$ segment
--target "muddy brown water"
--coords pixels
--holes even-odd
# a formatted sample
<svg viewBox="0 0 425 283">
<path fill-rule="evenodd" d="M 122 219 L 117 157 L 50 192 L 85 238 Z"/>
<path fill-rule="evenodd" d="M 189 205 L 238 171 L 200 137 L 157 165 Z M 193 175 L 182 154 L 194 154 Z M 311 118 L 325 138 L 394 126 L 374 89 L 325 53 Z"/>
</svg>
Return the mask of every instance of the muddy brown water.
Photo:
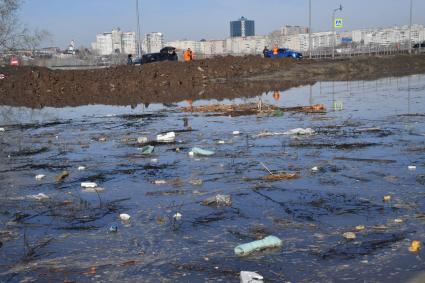
<svg viewBox="0 0 425 283">
<path fill-rule="evenodd" d="M 269 282 L 406 282 L 424 273 L 424 252 L 410 253 L 408 248 L 412 240 L 425 241 L 425 203 L 424 198 L 425 150 L 425 75 L 373 81 L 325 82 L 278 92 L 271 91 L 259 97 L 219 101 L 236 104 L 261 101 L 283 107 L 325 104 L 326 113 L 279 113 L 275 115 L 231 117 L 179 112 L 179 107 L 187 106 L 186 102 L 169 105 L 152 104 L 134 107 L 93 105 L 79 107 L 34 109 L 0 106 L 0 170 L 0 282 L 7 282 L 239 282 L 239 272 L 243 270 L 257 271 Z M 233 249 L 239 244 L 262 238 L 273 234 L 283 240 L 282 248 L 257 252 L 247 257 L 235 257 Z M 142 155 L 136 138 L 144 136 L 154 139 L 158 133 L 176 131 L 176 143 L 156 144 L 151 156 Z M 261 163 L 273 171 L 297 172 L 301 178 L 272 182 L 263 180 L 268 173 Z M 202 205 L 201 201 L 218 194 L 232 195 L 232 206 L 209 207 Z M 280 134 L 295 128 L 313 128 L 316 134 L 308 136 L 292 136 Z M 212 157 L 191 157 L 187 154 L 193 146 L 215 151 Z M 87 181 L 96 182 L 104 192 L 84 192 L 79 183 Z M 356 232 L 357 238 L 350 242 L 342 237 L 345 232 Z M 59 183 L 54 179 L 66 169 L 70 175 Z M 37 200 L 29 197 L 41 193 L 48 195 L 48 200 Z M 129 223 L 119 220 L 120 213 L 132 215 Z M 213 100 L 197 101 L 193 105 L 219 103 Z M 111 225 L 118 226 L 118 233 L 108 231 Z M 172 219 L 176 213 L 183 215 L 179 222 Z M 365 225 L 364 231 L 355 231 L 356 225 Z M 44 179 L 37 181 L 34 176 L 44 174 Z M 383 198 L 389 194 L 392 200 L 384 203 Z M 167 184 L 154 184 L 164 179 Z M 407 166 L 416 166 L 416 170 L 409 170 Z"/>
</svg>

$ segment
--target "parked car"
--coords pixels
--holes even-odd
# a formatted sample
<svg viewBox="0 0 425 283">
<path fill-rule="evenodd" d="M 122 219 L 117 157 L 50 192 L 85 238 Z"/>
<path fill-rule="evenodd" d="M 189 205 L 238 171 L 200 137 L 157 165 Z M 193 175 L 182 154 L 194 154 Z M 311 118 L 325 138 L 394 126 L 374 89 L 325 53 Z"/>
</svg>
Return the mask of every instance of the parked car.
<svg viewBox="0 0 425 283">
<path fill-rule="evenodd" d="M 301 60 L 303 57 L 302 53 L 297 52 L 289 49 L 284 48 L 280 48 L 277 55 L 273 54 L 273 51 L 271 50 L 267 51 L 265 55 L 266 58 L 293 58 L 299 60 Z"/>
<path fill-rule="evenodd" d="M 176 48 L 172 47 L 164 47 L 157 53 L 151 53 L 143 55 L 142 54 L 142 58 L 140 58 L 133 60 L 133 64 L 144 64 L 163 61 L 178 61 L 178 56 L 176 53 Z"/>
<path fill-rule="evenodd" d="M 1 72 L 0 73 L 0 80 L 6 79 L 9 75 L 5 73 Z"/>
<path fill-rule="evenodd" d="M 142 63 L 142 58 L 135 58 L 133 59 L 132 60 L 132 64 L 135 65 L 141 65 Z"/>
<path fill-rule="evenodd" d="M 423 43 L 417 43 L 413 45 L 413 48 L 417 48 L 415 49 L 420 48 L 425 48 L 425 41 L 421 42 Z"/>
</svg>

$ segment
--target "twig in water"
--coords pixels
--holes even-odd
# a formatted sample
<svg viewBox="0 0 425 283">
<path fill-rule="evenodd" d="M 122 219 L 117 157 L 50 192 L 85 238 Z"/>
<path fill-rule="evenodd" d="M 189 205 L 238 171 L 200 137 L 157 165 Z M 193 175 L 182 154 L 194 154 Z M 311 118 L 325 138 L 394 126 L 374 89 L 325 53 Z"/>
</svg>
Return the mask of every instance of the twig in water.
<svg viewBox="0 0 425 283">
<path fill-rule="evenodd" d="M 268 174 L 274 175 L 269 169 L 263 162 L 260 162 L 260 164 L 270 173 Z"/>
</svg>

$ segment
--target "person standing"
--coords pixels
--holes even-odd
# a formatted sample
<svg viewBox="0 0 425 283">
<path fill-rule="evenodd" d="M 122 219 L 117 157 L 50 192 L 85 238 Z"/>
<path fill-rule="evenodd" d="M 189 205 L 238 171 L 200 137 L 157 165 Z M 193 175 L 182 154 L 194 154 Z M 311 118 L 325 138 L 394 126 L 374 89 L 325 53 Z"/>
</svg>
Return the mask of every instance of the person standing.
<svg viewBox="0 0 425 283">
<path fill-rule="evenodd" d="M 184 59 L 187 63 L 188 62 L 193 60 L 193 54 L 190 48 L 188 48 L 184 53 Z"/>
<path fill-rule="evenodd" d="M 268 53 L 269 51 L 266 45 L 263 50 L 263 54 L 264 58 L 268 57 Z"/>
<path fill-rule="evenodd" d="M 133 54 L 128 54 L 127 63 L 127 65 L 132 65 L 133 64 L 132 55 Z"/>
<path fill-rule="evenodd" d="M 273 49 L 273 55 L 276 56 L 278 55 L 279 50 L 277 45 L 275 45 Z"/>
</svg>

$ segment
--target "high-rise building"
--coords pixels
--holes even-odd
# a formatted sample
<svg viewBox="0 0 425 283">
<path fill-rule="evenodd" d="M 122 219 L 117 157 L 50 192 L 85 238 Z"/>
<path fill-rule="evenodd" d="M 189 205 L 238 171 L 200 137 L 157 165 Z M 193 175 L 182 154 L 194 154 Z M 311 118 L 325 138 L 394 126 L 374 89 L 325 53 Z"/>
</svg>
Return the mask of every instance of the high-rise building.
<svg viewBox="0 0 425 283">
<path fill-rule="evenodd" d="M 207 40 L 205 41 L 201 41 L 200 44 L 200 51 L 202 54 L 209 55 L 216 55 L 223 54 L 225 53 L 226 41 L 227 40 Z"/>
<path fill-rule="evenodd" d="M 255 36 L 255 22 L 244 17 L 241 17 L 239 20 L 230 22 L 230 36 L 233 37 L 242 37 Z"/>
<path fill-rule="evenodd" d="M 133 54 L 133 55 L 137 53 L 136 46 L 136 36 L 135 32 L 123 32 L 121 41 L 122 43 L 122 49 L 123 53 L 128 54 Z"/>
<path fill-rule="evenodd" d="M 366 29 L 356 30 L 352 31 L 352 36 L 353 42 L 359 43 L 367 45 L 376 45 L 389 46 L 398 43 L 407 43 L 410 38 L 413 43 L 421 42 L 425 40 L 425 30 L 424 26 L 420 25 L 413 25 L 411 29 L 412 34 L 409 38 L 410 27 L 408 26 L 397 27 L 397 26 L 390 28 L 380 28 Z"/>
<path fill-rule="evenodd" d="M 267 46 L 267 40 L 268 40 L 267 36 L 251 36 L 249 37 L 239 37 L 227 38 L 225 43 L 227 53 L 236 55 L 249 54 L 261 54 L 265 46 Z"/>
<path fill-rule="evenodd" d="M 135 32 L 122 32 L 119 28 L 115 28 L 110 32 L 103 33 L 96 36 L 96 43 L 91 44 L 100 55 L 110 55 L 114 53 L 136 54 L 136 39 Z"/>
<path fill-rule="evenodd" d="M 121 40 L 122 36 L 122 31 L 121 33 L 120 28 L 114 28 L 112 31 L 112 45 L 114 53 L 122 53 L 122 44 Z"/>
<path fill-rule="evenodd" d="M 286 25 L 286 26 L 281 27 L 280 32 L 282 36 L 287 36 L 301 34 L 305 34 L 309 33 L 309 31 L 308 27 Z"/>
<path fill-rule="evenodd" d="M 113 53 L 112 34 L 113 33 L 105 33 L 101 34 L 98 34 L 96 37 L 96 49 L 100 56 L 101 55 L 109 55 Z"/>
<path fill-rule="evenodd" d="M 155 53 L 160 51 L 164 46 L 164 38 L 162 33 L 158 32 L 152 32 L 146 34 L 144 39 L 143 46 L 144 51 L 148 53 Z"/>
</svg>

